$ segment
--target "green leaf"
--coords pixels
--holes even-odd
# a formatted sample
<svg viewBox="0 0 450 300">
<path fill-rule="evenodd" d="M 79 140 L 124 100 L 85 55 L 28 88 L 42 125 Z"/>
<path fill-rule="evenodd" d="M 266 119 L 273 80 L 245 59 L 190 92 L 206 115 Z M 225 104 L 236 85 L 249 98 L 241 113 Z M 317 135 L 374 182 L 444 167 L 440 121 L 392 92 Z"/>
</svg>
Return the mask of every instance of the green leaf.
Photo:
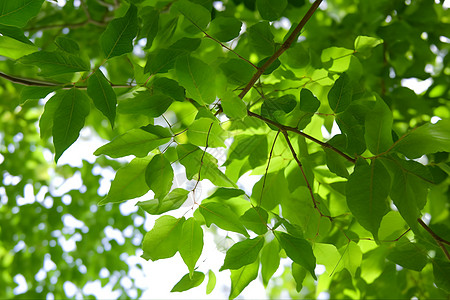
<svg viewBox="0 0 450 300">
<path fill-rule="evenodd" d="M 38 51 L 37 47 L 31 44 L 25 43 L 22 42 L 7 36 L 0 36 L 0 52 L 1 56 L 7 57 L 12 59 L 15 60 L 19 58 L 34 52 Z"/>
<path fill-rule="evenodd" d="M 424 207 L 427 201 L 428 187 L 433 184 L 431 175 L 426 167 L 419 163 L 414 161 L 407 161 L 393 157 L 389 157 L 382 160 L 388 168 L 392 175 L 393 180 L 390 195 L 397 208 L 404 219 L 412 229 L 417 229 L 417 218 L 421 215 L 421 211 Z"/>
<path fill-rule="evenodd" d="M 420 272 L 424 268 L 428 261 L 427 256 L 423 253 L 427 251 L 422 246 L 416 243 L 412 243 L 408 241 L 406 242 L 397 242 L 396 245 L 388 255 L 387 259 L 405 268 Z"/>
<path fill-rule="evenodd" d="M 193 145 L 189 144 L 186 144 L 177 146 L 177 151 L 180 163 L 186 168 L 186 176 L 188 180 L 192 180 L 194 177 L 198 178 L 200 167 L 202 165 L 200 173 L 200 180 L 207 179 L 217 186 L 230 187 L 236 187 L 236 184 L 232 181 L 223 173 L 218 169 L 217 164 L 217 159 L 208 153 L 204 153 L 201 149 Z M 203 160 L 203 164 L 201 163 Z"/>
<path fill-rule="evenodd" d="M 53 124 L 55 112 L 56 112 L 63 99 L 66 95 L 67 92 L 59 92 L 52 96 L 46 103 L 44 107 L 44 111 L 39 121 L 40 135 L 41 139 L 45 139 L 50 137 L 52 133 Z"/>
<path fill-rule="evenodd" d="M 205 220 L 208 227 L 213 223 L 220 228 L 224 230 L 228 230 L 242 234 L 247 237 L 249 236 L 246 230 L 239 220 L 238 216 L 226 205 L 221 203 L 211 202 L 199 205 L 199 211 L 203 216 Z"/>
<path fill-rule="evenodd" d="M 378 38 L 371 37 L 365 36 L 358 36 L 355 40 L 354 45 L 355 51 L 360 54 L 364 57 L 366 58 L 370 56 L 373 48 L 383 43 L 383 40 Z"/>
<path fill-rule="evenodd" d="M 65 91 L 59 91 L 62 95 L 61 103 L 59 105 L 54 114 L 53 126 L 52 129 L 53 141 L 55 148 L 55 161 L 57 162 L 63 152 L 75 142 L 78 138 L 80 131 L 84 126 L 85 119 L 89 113 L 90 109 L 90 104 L 89 100 L 85 94 L 76 88 Z"/>
<path fill-rule="evenodd" d="M 205 275 L 204 273 L 196 271 L 192 276 L 192 277 L 188 274 L 184 275 L 176 285 L 172 288 L 171 292 L 183 292 L 198 286 L 204 281 Z"/>
<path fill-rule="evenodd" d="M 108 25 L 106 29 L 100 37 L 100 44 L 106 59 L 110 59 L 110 58 L 115 56 L 119 56 L 132 51 L 133 47 L 132 42 L 135 37 L 137 33 L 138 28 L 137 15 L 137 9 L 132 3 L 124 17 L 113 19 Z"/>
<path fill-rule="evenodd" d="M 220 68 L 226 77 L 228 82 L 229 83 L 235 85 L 244 85 L 250 81 L 256 69 L 251 65 L 247 62 L 240 59 L 236 59 L 230 58 L 232 59 L 227 59 L 219 65 Z"/>
<path fill-rule="evenodd" d="M 450 293 L 450 262 L 439 259 L 432 260 L 433 264 L 433 269 L 434 281 L 437 287 L 447 292 L 448 293 Z"/>
<path fill-rule="evenodd" d="M 43 0 L 33 0 L 11 1 L 5 0 L 0 3 L 1 7 L 0 18 L 0 24 L 9 26 L 24 27 L 31 18 L 38 14 L 42 5 Z"/>
<path fill-rule="evenodd" d="M 303 286 L 303 282 L 307 274 L 307 270 L 300 265 L 294 262 L 293 261 L 291 268 L 292 275 L 296 283 L 296 291 L 299 292 L 301 291 Z"/>
<path fill-rule="evenodd" d="M 103 205 L 109 203 L 116 203 L 142 196 L 148 192 L 149 188 L 146 183 L 145 176 L 146 169 L 151 157 L 146 157 L 142 158 L 135 158 L 127 165 L 118 170 L 113 181 L 112 181 L 110 189 L 107 196 L 99 202 L 99 205 Z"/>
<path fill-rule="evenodd" d="M 152 85 L 154 94 L 162 94 L 168 96 L 177 101 L 181 102 L 185 101 L 185 89 L 177 84 L 179 83 L 177 81 L 168 78 L 163 77 L 159 78 L 156 78 Z"/>
<path fill-rule="evenodd" d="M 89 77 L 88 82 L 87 92 L 93 101 L 96 107 L 110 122 L 112 128 L 114 128 L 114 123 L 116 114 L 116 110 L 117 100 L 116 95 L 113 89 L 110 84 L 101 71 L 98 69 Z"/>
<path fill-rule="evenodd" d="M 253 263 L 257 259 L 262 248 L 264 244 L 264 237 L 260 236 L 253 239 L 248 239 L 238 242 L 228 249 L 224 262 L 224 263 L 220 269 L 221 272 L 226 269 L 230 269 L 234 270 L 239 269 L 244 266 Z"/>
<path fill-rule="evenodd" d="M 263 208 L 259 207 L 253 207 L 249 209 L 240 217 L 240 220 L 244 226 L 259 235 L 263 235 L 267 232 L 267 228 L 268 214 Z"/>
<path fill-rule="evenodd" d="M 146 7 L 141 8 L 140 14 L 142 21 L 142 27 L 140 31 L 139 36 L 145 37 L 147 40 L 146 44 L 145 49 L 151 48 L 153 41 L 156 36 L 158 32 L 159 16 L 160 12 L 152 7 Z"/>
<path fill-rule="evenodd" d="M 353 172 L 350 176 L 346 185 L 347 205 L 352 213 L 363 227 L 371 232 L 376 239 L 378 239 L 378 231 L 382 218 L 388 211 L 387 197 L 390 190 L 390 176 L 383 164 L 374 159 L 369 167 L 365 162 L 358 162 Z"/>
<path fill-rule="evenodd" d="M 343 265 L 350 273 L 354 278 L 356 275 L 357 269 L 361 266 L 363 255 L 359 246 L 355 242 L 351 241 L 347 245 L 340 248 L 340 251 L 342 255 L 342 257 L 341 261 Z"/>
<path fill-rule="evenodd" d="M 33 45 L 33 43 L 24 35 L 24 31 L 21 29 L 17 27 L 4 25 L 0 25 L 0 33 L 4 36 L 5 36 L 9 37 L 26 44 Z M 37 48 L 36 51 L 38 50 Z M 3 49 L 2 52 L 3 54 Z"/>
<path fill-rule="evenodd" d="M 172 103 L 173 99 L 165 95 L 157 94 L 152 95 L 149 91 L 141 91 L 136 93 L 134 97 L 125 99 L 119 101 L 118 109 L 120 113 L 127 114 L 143 114 L 149 117 L 155 118 L 161 116 L 168 108 Z"/>
<path fill-rule="evenodd" d="M 392 137 L 392 129 L 393 119 L 392 112 L 386 104 L 380 97 L 376 97 L 376 101 L 374 106 L 367 114 L 365 120 L 365 139 L 368 149 L 374 154 L 378 154 L 383 152 L 389 149 L 393 142 Z"/>
<path fill-rule="evenodd" d="M 231 288 L 230 292 L 229 299 L 233 299 L 237 297 L 244 289 L 251 282 L 257 278 L 259 267 L 259 262 L 257 259 L 253 264 L 246 265 L 241 268 L 237 270 L 231 270 Z"/>
<path fill-rule="evenodd" d="M 210 104 L 214 101 L 216 97 L 215 78 L 215 74 L 213 70 L 210 66 L 199 59 L 185 55 L 177 58 L 175 65 L 176 74 L 178 78 L 180 85 L 184 87 L 188 93 L 188 95 L 201 105 Z"/>
<path fill-rule="evenodd" d="M 262 115 L 275 121 L 283 120 L 286 114 L 290 112 L 296 107 L 297 103 L 295 96 L 291 95 L 285 95 L 279 98 L 266 98 L 263 103 L 261 107 L 261 113 Z"/>
<path fill-rule="evenodd" d="M 22 89 L 20 93 L 20 104 L 24 103 L 28 100 L 34 100 L 41 99 L 45 98 L 48 94 L 60 88 L 56 86 L 54 87 L 41 87 L 31 86 L 27 86 L 23 88 Z"/>
<path fill-rule="evenodd" d="M 349 174 L 347 168 L 347 162 L 342 156 L 338 154 L 334 151 L 328 148 L 324 148 L 326 159 L 327 165 L 330 171 L 341 177 L 348 178 Z M 333 137 L 328 143 L 336 147 L 336 144 L 341 144 L 346 143 L 345 135 L 340 134 Z"/>
<path fill-rule="evenodd" d="M 450 128 L 450 120 L 441 120 L 434 124 L 426 124 L 412 130 L 399 139 L 393 149 L 403 154 L 411 159 L 417 158 L 425 154 L 433 153 L 441 151 L 448 151 L 450 148 L 450 131 L 447 129 Z"/>
<path fill-rule="evenodd" d="M 164 156 L 164 154 L 156 154 L 152 159 L 148 165 L 146 169 L 145 178 L 148 186 L 155 194 L 155 198 L 163 198 L 167 195 L 171 188 L 174 175 L 172 167 L 170 163 Z"/>
<path fill-rule="evenodd" d="M 206 294 L 209 294 L 213 291 L 216 284 L 216 277 L 213 271 L 209 270 L 208 275 L 208 281 L 206 289 Z"/>
<path fill-rule="evenodd" d="M 18 61 L 24 64 L 31 64 L 41 69 L 41 75 L 45 77 L 58 75 L 66 73 L 79 72 L 84 71 L 88 71 L 90 68 L 89 64 L 79 57 L 75 55 L 60 51 L 58 52 L 38 51 L 25 56 L 21 57 Z"/>
<path fill-rule="evenodd" d="M 254 50 L 260 54 L 266 56 L 271 56 L 275 51 L 275 47 L 274 36 L 270 30 L 269 22 L 264 21 L 255 24 L 248 28 L 247 32 L 248 32 L 249 43 Z"/>
<path fill-rule="evenodd" d="M 55 43 L 61 50 L 71 54 L 78 54 L 80 50 L 79 46 L 75 40 L 62 36 L 58 36 L 55 40 Z"/>
<path fill-rule="evenodd" d="M 202 252 L 203 246 L 203 231 L 200 225 L 196 222 L 194 218 L 188 218 L 184 223 L 181 232 L 181 236 L 179 241 L 179 245 L 178 249 L 183 260 L 187 266 L 189 270 L 189 275 L 193 280 L 193 276 L 195 276 L 195 266 Z"/>
<path fill-rule="evenodd" d="M 261 252 L 261 273 L 264 287 L 267 287 L 269 281 L 277 270 L 280 264 L 280 258 L 279 254 L 280 248 L 279 244 L 275 238 L 272 241 L 266 244 L 263 248 Z"/>
<path fill-rule="evenodd" d="M 240 31 L 242 26 L 242 22 L 236 18 L 228 17 L 223 17 L 219 16 L 212 21 L 209 27 L 208 32 L 211 36 L 222 42 L 227 42 L 239 36 Z"/>
<path fill-rule="evenodd" d="M 178 245 L 181 235 L 182 226 L 185 220 L 184 217 L 178 219 L 172 216 L 166 215 L 157 219 L 154 226 L 151 231 L 147 232 L 144 237 L 142 247 L 143 253 L 141 257 L 145 259 L 155 261 L 160 259 L 169 258 L 175 255 L 178 250 Z M 189 274 L 187 274 L 188 278 Z"/>
<path fill-rule="evenodd" d="M 222 95 L 221 100 L 221 105 L 225 114 L 230 118 L 235 119 L 242 119 L 247 116 L 247 108 L 245 104 L 235 93 L 228 91 Z"/>
<path fill-rule="evenodd" d="M 169 130 L 160 126 L 148 125 L 148 130 L 141 129 L 133 129 L 115 138 L 110 142 L 102 146 L 95 151 L 93 155 L 99 155 L 104 154 L 114 158 L 130 155 L 134 155 L 138 157 L 145 157 L 152 150 L 159 146 L 169 142 L 172 135 Z"/>
<path fill-rule="evenodd" d="M 280 203 L 281 199 L 284 199 L 288 197 L 288 188 L 286 180 L 284 173 L 282 171 L 275 173 L 270 173 L 262 177 L 253 187 L 251 198 L 253 203 L 257 206 L 260 206 L 268 211 L 269 211 L 276 207 Z"/>
<path fill-rule="evenodd" d="M 177 209 L 185 202 L 188 196 L 189 191 L 180 188 L 176 188 L 171 191 L 168 195 L 161 199 L 156 198 L 151 200 L 143 201 L 139 201 L 136 205 L 140 207 L 145 211 L 150 214 L 155 215 L 160 215 L 165 212 Z"/>
<path fill-rule="evenodd" d="M 317 110 L 320 106 L 320 101 L 314 95 L 310 90 L 303 88 L 300 93 L 300 104 L 299 106 L 300 110 L 313 113 L 317 111 Z"/>
<path fill-rule="evenodd" d="M 245 194 L 246 193 L 242 190 L 233 188 L 226 188 L 220 187 L 211 195 L 207 198 L 205 198 L 210 200 L 214 199 L 217 202 L 222 202 L 228 200 L 232 198 L 239 197 Z"/>
<path fill-rule="evenodd" d="M 345 111 L 350 104 L 352 100 L 352 96 L 353 90 L 350 80 L 349 76 L 344 72 L 336 81 L 333 86 L 330 90 L 328 94 L 328 103 L 331 108 L 335 113 L 339 113 Z"/>
<path fill-rule="evenodd" d="M 292 259 L 296 263 L 300 265 L 310 272 L 310 273 L 315 280 L 318 280 L 314 272 L 316 265 L 316 259 L 310 244 L 304 239 L 295 237 L 289 234 L 282 232 L 275 231 L 274 233 L 277 239 L 281 246 L 285 251 L 288 257 Z"/>
<path fill-rule="evenodd" d="M 173 4 L 173 8 L 181 12 L 185 18 L 190 22 L 194 24 L 203 30 L 205 30 L 210 21 L 211 15 L 207 9 L 201 5 L 192 2 L 187 0 L 179 0 Z"/>
<path fill-rule="evenodd" d="M 259 12 L 261 16 L 264 20 L 273 21 L 278 20 L 276 19 L 280 18 L 288 3 L 288 1 L 286 0 L 279 0 L 275 1 L 267 0 L 256 0 L 256 5 Z"/>
<path fill-rule="evenodd" d="M 224 140 L 226 139 L 225 135 L 225 131 L 222 129 L 217 120 L 212 120 L 208 118 L 201 118 L 194 121 L 189 127 L 187 131 L 187 135 L 190 143 L 199 146 L 215 148 L 216 147 L 225 147 Z"/>
</svg>

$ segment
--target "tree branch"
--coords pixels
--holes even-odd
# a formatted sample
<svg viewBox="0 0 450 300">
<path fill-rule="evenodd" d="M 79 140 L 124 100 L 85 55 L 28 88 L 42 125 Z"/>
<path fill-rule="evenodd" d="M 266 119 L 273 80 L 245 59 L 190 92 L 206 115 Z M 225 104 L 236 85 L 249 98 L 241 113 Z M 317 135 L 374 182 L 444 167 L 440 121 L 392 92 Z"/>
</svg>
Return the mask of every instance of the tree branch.
<svg viewBox="0 0 450 300">
<path fill-rule="evenodd" d="M 278 128 L 282 131 L 290 131 L 300 135 L 322 146 L 322 147 L 330 149 L 346 159 L 347 160 L 353 163 L 356 163 L 356 159 L 349 156 L 338 149 L 327 143 L 321 141 L 305 133 L 294 127 L 288 126 L 283 125 L 252 112 L 248 110 L 247 113 L 248 115 L 259 119 Z"/>
<path fill-rule="evenodd" d="M 450 259 L 450 255 L 445 245 L 444 244 L 450 245 L 450 242 L 442 238 L 435 233 L 424 223 L 422 219 L 418 218 L 417 220 L 422 227 L 429 233 L 436 242 L 443 252 L 449 261 Z"/>
<path fill-rule="evenodd" d="M 320 4 L 321 4 L 322 0 L 316 0 L 312 5 L 300 22 L 291 34 L 276 52 L 267 60 L 263 66 L 261 66 L 248 83 L 243 90 L 239 95 L 241 99 L 244 97 L 255 83 L 262 75 L 267 68 L 279 57 L 286 51 L 297 38 L 303 28 L 308 21 L 314 13 Z"/>
</svg>

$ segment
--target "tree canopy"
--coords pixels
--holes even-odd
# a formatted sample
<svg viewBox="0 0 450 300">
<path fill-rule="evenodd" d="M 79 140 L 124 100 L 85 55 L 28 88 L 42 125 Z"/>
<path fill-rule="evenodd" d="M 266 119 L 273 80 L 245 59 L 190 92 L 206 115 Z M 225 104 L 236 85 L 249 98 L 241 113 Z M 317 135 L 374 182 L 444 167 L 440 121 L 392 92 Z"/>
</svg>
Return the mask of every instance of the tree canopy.
<svg viewBox="0 0 450 300">
<path fill-rule="evenodd" d="M 229 299 L 236 298 L 253 280 L 261 280 L 269 297 L 315 298 L 324 291 L 332 298 L 449 298 L 450 288 L 450 100 L 450 10 L 443 0 L 314 0 L 66 0 L 0 0 L 0 287 L 0 298 L 66 297 L 68 281 L 78 289 L 78 297 L 93 296 L 82 287 L 99 278 L 102 285 L 112 283 L 122 298 L 137 298 L 143 293 L 132 273 L 150 261 L 167 259 L 180 255 L 186 268 L 172 292 L 182 292 L 201 285 L 207 295 L 215 288 L 218 272 L 230 273 Z M 204 240 L 206 232 L 215 235 L 218 246 L 226 254 L 220 269 L 213 269 L 205 258 Z M 93 145 L 102 141 L 93 152 L 97 159 L 69 165 L 77 145 Z M 138 198 L 137 211 L 125 212 L 120 204 Z M 127 264 L 127 258 L 137 253 L 142 258 L 134 265 Z M 151 215 L 156 219 L 152 228 L 145 228 L 143 222 Z M 20 277 L 28 286 L 23 292 L 15 290 Z M 425 87 L 419 92 L 408 83 L 412 81 Z M 211 191 L 201 191 L 202 184 L 214 186 Z M 116 173 L 105 193 L 110 173 Z"/>
</svg>

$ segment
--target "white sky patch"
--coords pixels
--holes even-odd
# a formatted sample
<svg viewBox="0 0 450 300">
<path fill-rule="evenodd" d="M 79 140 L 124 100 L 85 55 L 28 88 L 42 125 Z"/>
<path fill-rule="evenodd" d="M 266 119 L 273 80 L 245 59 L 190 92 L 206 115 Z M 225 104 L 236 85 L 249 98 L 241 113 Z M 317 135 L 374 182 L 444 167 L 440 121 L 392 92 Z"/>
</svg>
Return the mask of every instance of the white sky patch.
<svg viewBox="0 0 450 300">
<path fill-rule="evenodd" d="M 401 79 L 401 85 L 410 89 L 413 90 L 416 94 L 420 94 L 427 90 L 432 84 L 432 80 L 433 79 L 429 78 L 423 81 L 419 80 L 416 78 L 409 78 L 405 79 Z"/>
<path fill-rule="evenodd" d="M 321 130 L 322 134 L 325 139 L 330 139 L 336 135 L 341 133 L 341 131 L 337 123 L 334 121 L 332 126 L 331 133 L 327 130 L 325 126 L 322 125 Z"/>
<path fill-rule="evenodd" d="M 25 277 L 21 274 L 17 274 L 14 278 L 14 282 L 19 285 L 13 290 L 14 295 L 22 294 L 26 292 L 28 289 L 28 285 L 27 285 Z"/>
<path fill-rule="evenodd" d="M 441 120 L 441 118 L 436 116 L 435 116 L 431 117 L 430 123 L 431 122 L 433 124 L 434 124 Z"/>
</svg>

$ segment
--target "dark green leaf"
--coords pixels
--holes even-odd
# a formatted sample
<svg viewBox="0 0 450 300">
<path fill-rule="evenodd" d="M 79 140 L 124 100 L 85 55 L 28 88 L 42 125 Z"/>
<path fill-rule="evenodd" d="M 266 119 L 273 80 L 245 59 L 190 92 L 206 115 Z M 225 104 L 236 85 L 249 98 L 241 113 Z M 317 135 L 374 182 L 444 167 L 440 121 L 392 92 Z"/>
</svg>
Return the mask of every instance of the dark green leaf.
<svg viewBox="0 0 450 300">
<path fill-rule="evenodd" d="M 211 23 L 208 32 L 211 36 L 222 42 L 226 42 L 238 37 L 242 26 L 242 22 L 235 18 L 227 17 L 216 17 Z"/>
<path fill-rule="evenodd" d="M 108 59 L 115 56 L 119 56 L 132 51 L 133 49 L 132 41 L 135 37 L 137 33 L 138 28 L 137 15 L 137 9 L 132 3 L 124 17 L 114 19 L 114 20 L 109 23 L 106 29 L 100 37 L 100 44 L 106 59 Z"/>
<path fill-rule="evenodd" d="M 155 215 L 160 215 L 165 212 L 177 209 L 185 202 L 188 196 L 189 191 L 179 188 L 177 188 L 172 190 L 169 194 L 162 199 L 155 199 L 144 201 L 139 201 L 136 205 L 140 207 L 145 211 L 150 214 Z"/>
<path fill-rule="evenodd" d="M 89 113 L 90 109 L 90 102 L 86 95 L 78 89 L 73 88 L 67 91 L 60 91 L 62 99 L 54 114 L 52 133 L 53 137 L 53 142 L 55 146 L 55 161 L 57 162 L 63 152 L 75 142 L 78 138 L 80 131 L 84 126 L 85 119 Z"/>
<path fill-rule="evenodd" d="M 173 99 L 165 95 L 160 94 L 156 94 L 152 95 L 149 91 L 139 91 L 133 98 L 129 98 L 119 101 L 118 109 L 120 113 L 127 114 L 144 114 L 150 117 L 158 117 L 162 115 L 172 103 Z"/>
<path fill-rule="evenodd" d="M 367 113 L 365 121 L 365 138 L 368 149 L 374 154 L 378 154 L 383 152 L 389 149 L 393 142 L 392 137 L 392 125 L 393 121 L 392 112 L 386 104 L 381 98 L 377 97 L 374 107 Z"/>
<path fill-rule="evenodd" d="M 317 278 L 314 272 L 316 265 L 316 259 L 314 255 L 310 244 L 304 239 L 295 237 L 289 234 L 282 232 L 275 231 L 274 233 L 277 239 L 281 246 L 285 251 L 288 257 L 292 259 L 296 263 L 300 265 L 310 272 L 313 278 L 317 280 Z"/>
<path fill-rule="evenodd" d="M 377 160 L 372 160 L 370 167 L 367 163 L 359 161 L 356 166 L 354 171 L 350 176 L 346 187 L 347 203 L 350 210 L 362 226 L 371 232 L 376 239 L 378 239 L 378 231 L 382 218 L 388 211 L 387 197 L 390 190 L 390 176 L 382 163 Z"/>
<path fill-rule="evenodd" d="M 49 93 L 54 91 L 55 90 L 59 88 L 57 87 L 41 87 L 27 86 L 22 89 L 20 93 L 20 100 L 21 104 L 25 103 L 28 100 L 35 100 L 45 98 Z"/>
<path fill-rule="evenodd" d="M 147 232 L 144 237 L 142 248 L 144 252 L 141 257 L 145 259 L 154 261 L 174 256 L 178 250 L 178 245 L 181 235 L 181 231 L 184 221 L 184 217 L 178 219 L 171 216 L 165 215 L 156 220 L 155 224 L 151 231 Z M 189 279 L 189 274 L 187 274 L 187 275 Z"/>
<path fill-rule="evenodd" d="M 143 22 L 141 32 L 140 30 L 139 36 L 145 37 L 147 39 L 145 48 L 147 49 L 151 48 L 153 41 L 156 36 L 158 32 L 159 16 L 160 12 L 152 7 L 142 7 L 144 8 L 140 11 L 140 15 L 141 17 Z"/>
<path fill-rule="evenodd" d="M 320 102 L 309 89 L 302 89 L 300 93 L 300 104 L 299 106 L 300 110 L 313 113 L 317 111 L 317 110 L 320 106 Z"/>
<path fill-rule="evenodd" d="M 19 61 L 24 64 L 31 64 L 40 68 L 42 76 L 51 76 L 75 72 L 88 71 L 90 68 L 89 64 L 83 60 L 79 57 L 65 52 L 58 52 L 38 51 L 20 58 Z"/>
<path fill-rule="evenodd" d="M 201 5 L 192 2 L 187 0 L 180 0 L 174 3 L 173 7 L 182 13 L 185 18 L 190 22 L 203 30 L 205 30 L 210 21 L 210 12 L 206 8 Z"/>
<path fill-rule="evenodd" d="M 424 268 L 428 261 L 427 256 L 423 253 L 424 251 L 423 247 L 418 244 L 409 242 L 398 242 L 397 244 L 388 255 L 387 259 L 405 268 L 413 270 L 420 272 Z"/>
<path fill-rule="evenodd" d="M 226 77 L 228 82 L 234 84 L 239 85 L 243 85 L 250 81 L 256 69 L 247 62 L 240 59 L 227 59 L 219 65 L 220 68 Z"/>
<path fill-rule="evenodd" d="M 273 21 L 277 20 L 282 14 L 287 5 L 288 1 L 286 0 L 279 0 L 275 1 L 267 0 L 256 0 L 256 5 L 259 12 L 262 18 L 266 20 Z"/>
<path fill-rule="evenodd" d="M 248 36 L 250 45 L 254 48 L 255 51 L 265 56 L 271 56 L 275 50 L 275 46 L 274 37 L 271 31 L 270 32 L 270 27 L 268 22 L 260 22 L 255 24 L 248 28 Z"/>
<path fill-rule="evenodd" d="M 88 78 L 88 86 L 87 91 L 97 109 L 101 111 L 104 116 L 107 117 L 110 122 L 112 128 L 114 127 L 114 123 L 116 114 L 116 110 L 117 100 L 116 95 L 112 88 L 110 84 L 101 71 L 98 69 Z"/>
<path fill-rule="evenodd" d="M 168 96 L 177 101 L 181 101 L 181 102 L 185 101 L 185 90 L 183 87 L 179 86 L 177 82 L 175 80 L 163 77 L 154 80 L 152 87 L 153 87 L 153 92 L 156 94 L 162 94 Z"/>
<path fill-rule="evenodd" d="M 200 213 L 202 214 L 205 220 L 208 227 L 213 223 L 224 230 L 228 230 L 236 232 L 248 237 L 248 233 L 244 227 L 239 221 L 238 217 L 227 205 L 220 203 L 212 202 L 208 202 L 210 203 L 201 204 L 199 208 Z"/>
<path fill-rule="evenodd" d="M 435 259 L 434 261 L 433 259 L 433 269 L 434 281 L 437 287 L 441 288 L 442 289 L 448 293 L 450 293 L 450 262 L 442 260 Z"/>
<path fill-rule="evenodd" d="M 330 90 L 328 94 L 328 102 L 331 108 L 335 113 L 339 113 L 345 111 L 352 101 L 352 97 L 353 89 L 351 84 L 350 79 L 346 73 L 343 73 L 336 81 L 333 86 Z"/>
<path fill-rule="evenodd" d="M 224 262 L 224 263 L 220 269 L 220 271 L 227 269 L 231 269 L 234 270 L 239 269 L 244 266 L 253 263 L 257 259 L 262 248 L 264 244 L 264 237 L 259 236 L 253 239 L 247 239 L 243 241 L 238 242 L 228 249 Z"/>
<path fill-rule="evenodd" d="M 24 35 L 24 31 L 18 27 L 3 25 L 0 24 L 0 32 L 3 36 L 7 36 L 12 38 L 23 43 L 33 45 L 33 43 Z"/>
<path fill-rule="evenodd" d="M 192 277 L 188 274 L 184 275 L 176 285 L 172 288 L 171 292 L 182 292 L 193 288 L 198 286 L 204 281 L 205 275 L 204 273 L 195 271 Z"/>
<path fill-rule="evenodd" d="M 71 54 L 78 54 L 80 50 L 79 46 L 75 40 L 62 36 L 60 36 L 56 38 L 55 43 L 61 50 Z"/>
<path fill-rule="evenodd" d="M 0 24 L 8 26 L 24 27 L 30 19 L 36 15 L 39 11 L 44 1 L 42 0 L 31 0 L 13 1 L 3 0 L 1 4 L 0 20 Z"/>
</svg>

